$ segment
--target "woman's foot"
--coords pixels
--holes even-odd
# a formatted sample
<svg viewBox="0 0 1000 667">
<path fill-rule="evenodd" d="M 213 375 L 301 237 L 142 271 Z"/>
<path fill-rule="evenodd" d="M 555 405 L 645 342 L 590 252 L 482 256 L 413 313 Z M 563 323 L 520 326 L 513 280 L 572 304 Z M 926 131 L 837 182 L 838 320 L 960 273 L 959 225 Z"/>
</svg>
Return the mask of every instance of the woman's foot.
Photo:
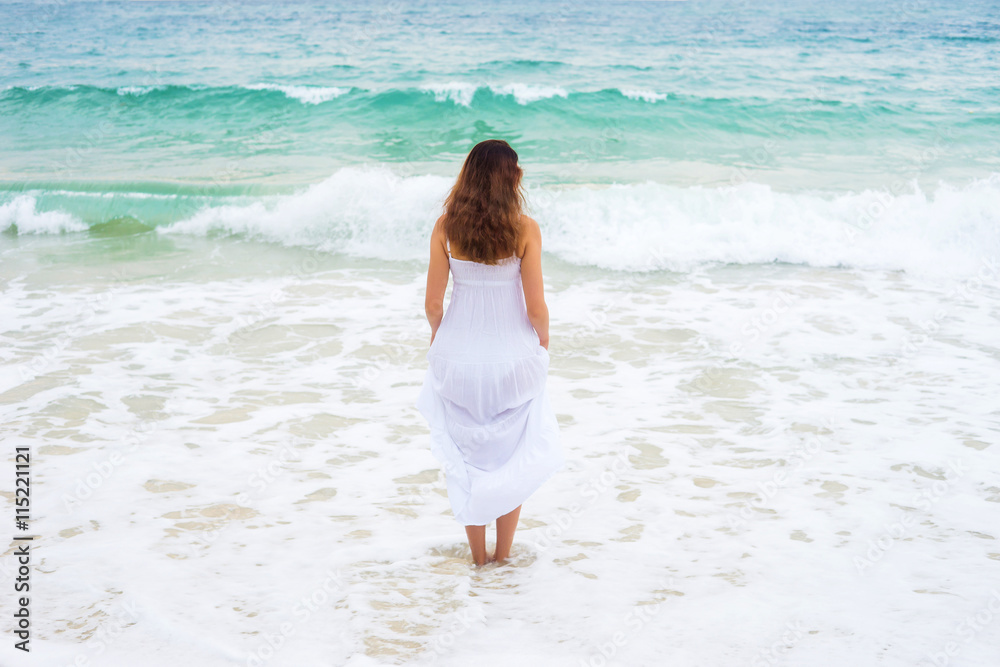
<svg viewBox="0 0 1000 667">
<path fill-rule="evenodd" d="M 497 543 L 493 556 L 493 560 L 497 562 L 503 562 L 509 557 L 514 535 L 518 522 L 521 506 L 519 506 L 507 514 L 500 517 L 496 520 L 497 538 Z"/>
<path fill-rule="evenodd" d="M 485 525 L 483 526 L 466 526 L 467 535 L 474 562 L 478 566 L 485 565 L 489 560 L 489 556 L 486 549 L 485 538 Z"/>
</svg>

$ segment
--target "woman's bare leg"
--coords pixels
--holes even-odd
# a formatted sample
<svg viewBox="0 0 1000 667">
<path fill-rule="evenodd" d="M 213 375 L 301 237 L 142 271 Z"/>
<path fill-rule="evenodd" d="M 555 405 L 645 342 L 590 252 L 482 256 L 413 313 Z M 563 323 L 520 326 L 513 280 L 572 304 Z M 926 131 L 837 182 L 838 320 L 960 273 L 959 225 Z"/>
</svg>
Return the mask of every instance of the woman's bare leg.
<svg viewBox="0 0 1000 667">
<path fill-rule="evenodd" d="M 485 525 L 481 526 L 466 526 L 466 531 L 475 564 L 482 565 L 487 562 L 487 557 L 485 541 Z"/>
<path fill-rule="evenodd" d="M 505 560 L 509 555 L 518 521 L 521 506 L 519 506 L 509 513 L 496 519 L 497 542 L 493 560 L 500 562 Z"/>
</svg>

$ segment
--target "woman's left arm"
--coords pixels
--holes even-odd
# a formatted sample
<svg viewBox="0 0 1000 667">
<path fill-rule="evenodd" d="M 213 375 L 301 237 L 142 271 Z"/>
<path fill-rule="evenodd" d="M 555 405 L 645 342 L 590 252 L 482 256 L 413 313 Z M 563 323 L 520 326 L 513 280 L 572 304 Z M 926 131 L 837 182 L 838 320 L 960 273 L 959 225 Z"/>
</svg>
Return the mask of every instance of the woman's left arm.
<svg viewBox="0 0 1000 667">
<path fill-rule="evenodd" d="M 449 277 L 449 265 L 442 217 L 437 220 L 432 232 L 430 246 L 430 256 L 425 297 L 425 312 L 432 331 L 431 340 L 431 345 L 443 317 L 443 303 Z"/>
</svg>

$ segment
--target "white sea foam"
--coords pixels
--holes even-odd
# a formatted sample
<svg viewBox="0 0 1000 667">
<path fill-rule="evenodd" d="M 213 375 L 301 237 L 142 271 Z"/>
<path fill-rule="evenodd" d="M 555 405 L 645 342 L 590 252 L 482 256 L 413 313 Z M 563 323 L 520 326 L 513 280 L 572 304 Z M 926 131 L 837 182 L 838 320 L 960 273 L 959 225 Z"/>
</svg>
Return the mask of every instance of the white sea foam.
<svg viewBox="0 0 1000 667">
<path fill-rule="evenodd" d="M 163 90 L 167 87 L 164 85 L 154 85 L 150 86 L 124 86 L 117 88 L 116 93 L 121 96 L 129 95 L 138 96 L 144 95 L 157 90 Z"/>
<path fill-rule="evenodd" d="M 499 84 L 485 87 L 493 94 L 500 96 L 512 96 L 518 104 L 524 105 L 541 100 L 556 97 L 566 98 L 568 94 L 566 89 L 556 86 L 543 86 L 521 83 Z M 477 91 L 482 88 L 476 84 L 464 82 L 450 82 L 441 84 L 427 84 L 420 87 L 424 91 L 433 93 L 436 101 L 441 102 L 449 101 L 462 106 L 470 106 Z"/>
<path fill-rule="evenodd" d="M 450 101 L 462 106 L 470 106 L 478 87 L 474 84 L 462 82 L 450 82 L 442 84 L 427 84 L 420 87 L 421 90 L 434 94 L 435 100 L 439 102 Z"/>
<path fill-rule="evenodd" d="M 546 251 L 570 263 L 627 271 L 662 269 L 684 272 L 709 263 L 758 264 L 781 262 L 822 267 L 846 266 L 871 269 L 904 270 L 913 274 L 959 275 L 992 258 L 1000 258 L 1000 175 L 960 187 L 944 184 L 926 192 L 913 183 L 896 192 L 872 190 L 847 194 L 779 192 L 765 185 L 749 183 L 731 187 L 678 187 L 653 182 L 602 187 L 532 188 L 528 194 L 530 212 L 542 226 Z M 313 247 L 328 252 L 390 260 L 423 260 L 428 234 L 453 180 L 435 175 L 403 176 L 383 166 L 343 168 L 325 180 L 296 193 L 207 206 L 187 218 L 158 229 L 162 234 L 235 234 L 289 246 Z M 19 233 L 57 233 L 87 229 L 83 222 L 66 211 L 37 212 L 33 196 L 21 195 L 0 207 L 0 229 L 16 225 Z"/>
<path fill-rule="evenodd" d="M 60 211 L 38 211 L 36 207 L 36 199 L 29 195 L 19 195 L 9 202 L 4 204 L 0 204 L 0 232 L 15 226 L 19 234 L 39 234 L 69 232 L 85 231 L 88 227 L 85 223 L 70 214 Z"/>
<path fill-rule="evenodd" d="M 191 217 L 160 229 L 165 233 L 206 234 L 219 231 L 295 246 L 314 246 L 323 250 L 384 259 L 411 259 L 417 255 L 414 245 L 427 246 L 424 238 L 429 227 L 439 215 L 443 198 L 451 182 L 446 177 L 434 176 L 402 177 L 385 168 L 344 168 L 325 180 L 297 194 L 263 199 L 247 205 L 229 205 L 203 209 Z"/>
<path fill-rule="evenodd" d="M 525 105 L 537 101 L 554 97 L 560 97 L 565 98 L 568 94 L 564 88 L 556 86 L 539 86 L 520 83 L 511 83 L 499 86 L 491 86 L 491 90 L 496 94 L 501 95 L 512 95 L 518 104 Z"/>
<path fill-rule="evenodd" d="M 753 184 L 719 188 L 681 188 L 652 183 L 614 186 L 601 189 L 578 188 L 556 191 L 539 191 L 534 198 L 537 218 L 545 223 L 549 250 L 571 262 L 627 270 L 658 267 L 681 271 L 706 262 L 745 264 L 783 262 L 823 266 L 848 266 L 877 269 L 900 269 L 915 273 L 958 273 L 985 257 L 1000 257 L 1000 180 L 993 178 L 959 188 L 941 184 L 933 193 L 924 193 L 914 184 L 899 194 L 875 191 L 827 196 L 816 194 L 777 192 L 765 185 Z"/>
<path fill-rule="evenodd" d="M 640 89 L 619 89 L 622 95 L 629 99 L 648 102 L 655 102 L 664 100 L 667 98 L 667 94 L 663 93 L 658 93 L 653 91 Z"/>
<path fill-rule="evenodd" d="M 310 104 L 314 105 L 329 101 L 348 93 L 352 89 L 341 87 L 328 87 L 293 85 L 286 85 L 262 83 L 246 86 L 251 90 L 271 90 L 283 92 L 288 98 L 297 100 L 305 104 Z"/>
<path fill-rule="evenodd" d="M 766 664 L 785 651 L 795 665 L 845 665 L 892 650 L 885 667 L 924 664 L 959 635 L 956 626 L 1000 597 L 991 581 L 996 555 L 996 348 L 997 276 L 962 295 L 911 276 L 790 266 L 719 267 L 690 274 L 614 275 L 550 263 L 546 288 L 552 320 L 550 386 L 568 464 L 524 504 L 509 565 L 472 570 L 464 530 L 449 514 L 445 476 L 429 450 L 429 435 L 414 405 L 425 368 L 429 328 L 423 316 L 424 266 L 380 264 L 344 267 L 306 250 L 190 238 L 147 261 L 134 250 L 98 261 L 76 250 L 57 258 L 41 243 L 0 261 L 0 322 L 8 323 L 0 374 L 0 428 L 5 445 L 30 448 L 33 474 L 32 528 L 46 565 L 37 587 L 54 592 L 34 620 L 39 664 L 166 665 L 230 666 L 514 663 L 563 666 L 663 664 L 666 646 L 674 664 L 710 667 Z M 961 648 L 966 665 L 990 665 L 994 628 L 980 619 L 983 630 Z M 2 643 L 0 664 L 23 664 L 11 642 Z M 11 587 L 0 598 L 11 609 Z"/>
<path fill-rule="evenodd" d="M 1000 178 L 994 177 L 959 188 L 943 184 L 928 194 L 911 185 L 898 193 L 872 191 L 834 195 L 779 192 L 759 183 L 717 188 L 672 186 L 656 183 L 558 189 L 534 188 L 529 193 L 533 216 L 542 224 L 547 251 L 573 263 L 622 270 L 670 269 L 681 272 L 711 262 L 745 264 L 784 262 L 830 267 L 839 266 L 945 274 L 960 273 L 986 257 L 1000 257 Z M 242 234 L 288 245 L 308 245 L 359 256 L 406 260 L 423 259 L 429 230 L 452 180 L 437 176 L 402 177 L 384 168 L 346 168 L 301 193 L 259 201 L 249 205 L 208 208 L 161 231 L 172 233 L 206 234 L 219 231 Z"/>
</svg>

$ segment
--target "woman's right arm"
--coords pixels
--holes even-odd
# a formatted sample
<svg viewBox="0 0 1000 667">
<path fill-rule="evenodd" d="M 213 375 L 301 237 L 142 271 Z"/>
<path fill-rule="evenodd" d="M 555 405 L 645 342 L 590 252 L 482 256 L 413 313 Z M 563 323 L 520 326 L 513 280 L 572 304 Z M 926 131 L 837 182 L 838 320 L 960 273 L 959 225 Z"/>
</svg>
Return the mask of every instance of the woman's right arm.
<svg viewBox="0 0 1000 667">
<path fill-rule="evenodd" d="M 446 236 L 444 232 L 442 223 L 444 216 L 442 215 L 435 224 L 431 237 L 429 262 L 425 295 L 425 312 L 431 328 L 431 344 L 443 318 L 443 302 L 449 279 L 449 265 L 446 247 Z"/>
<path fill-rule="evenodd" d="M 529 217 L 525 216 L 525 226 L 524 230 L 526 243 L 521 263 L 521 278 L 527 312 L 530 321 L 538 336 L 540 345 L 547 350 L 549 343 L 549 316 L 544 297 L 544 291 L 541 262 L 541 234 L 540 229 L 536 221 Z"/>
</svg>

